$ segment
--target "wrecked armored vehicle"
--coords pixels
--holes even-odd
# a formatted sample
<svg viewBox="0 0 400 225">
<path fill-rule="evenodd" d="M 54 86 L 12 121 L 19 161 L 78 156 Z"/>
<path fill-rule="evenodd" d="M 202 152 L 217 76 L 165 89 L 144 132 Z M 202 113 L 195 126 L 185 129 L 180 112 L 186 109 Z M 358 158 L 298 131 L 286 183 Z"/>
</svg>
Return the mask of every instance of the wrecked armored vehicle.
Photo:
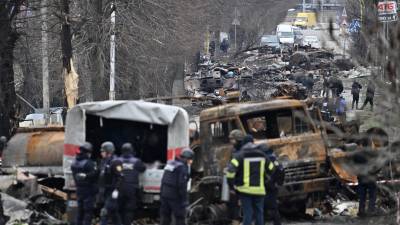
<svg viewBox="0 0 400 225">
<path fill-rule="evenodd" d="M 321 131 L 314 123 L 310 116 L 305 103 L 300 100 L 274 100 L 266 102 L 242 104 L 230 104 L 203 110 L 200 115 L 200 133 L 196 136 L 200 138 L 193 147 L 197 156 L 192 169 L 201 174 L 203 180 L 208 177 L 223 177 L 223 171 L 231 157 L 232 146 L 229 141 L 229 133 L 236 128 L 253 136 L 256 143 L 264 143 L 273 149 L 285 168 L 285 183 L 280 192 L 280 198 L 291 204 L 295 211 L 304 211 L 307 200 L 327 191 L 330 184 L 335 180 L 329 173 L 329 166 L 327 162 L 327 149 Z"/>
</svg>

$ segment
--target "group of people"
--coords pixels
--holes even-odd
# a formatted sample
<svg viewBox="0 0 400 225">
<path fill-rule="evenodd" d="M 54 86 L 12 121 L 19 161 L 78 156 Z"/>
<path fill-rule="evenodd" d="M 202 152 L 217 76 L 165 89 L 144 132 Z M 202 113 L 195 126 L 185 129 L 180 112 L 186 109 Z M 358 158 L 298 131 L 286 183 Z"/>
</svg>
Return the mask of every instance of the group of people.
<svg viewBox="0 0 400 225">
<path fill-rule="evenodd" d="M 284 171 L 273 152 L 266 144 L 257 145 L 253 143 L 253 137 L 249 135 L 245 135 L 241 130 L 232 130 L 229 136 L 230 141 L 233 145 L 232 158 L 226 169 L 226 175 L 230 189 L 230 198 L 229 202 L 230 216 L 232 220 L 232 224 L 236 225 L 240 224 L 239 210 L 240 212 L 240 205 L 243 211 L 243 225 L 249 225 L 255 222 L 255 225 L 261 225 L 265 224 L 264 219 L 264 213 L 268 212 L 275 225 L 281 224 L 277 201 L 278 195 L 278 186 L 283 184 L 284 180 Z"/>
<path fill-rule="evenodd" d="M 78 207 L 76 219 L 76 225 L 88 225 L 92 224 L 96 209 L 100 209 L 100 224 L 105 225 L 110 223 L 117 225 L 131 225 L 135 216 L 135 210 L 138 206 L 140 197 L 139 186 L 139 175 L 146 171 L 146 166 L 139 158 L 135 157 L 135 153 L 134 148 L 131 143 L 126 143 L 121 146 L 121 153 L 118 157 L 115 153 L 115 145 L 111 142 L 104 142 L 101 146 L 100 152 L 102 159 L 98 169 L 96 161 L 92 159 L 93 147 L 91 143 L 85 143 L 79 147 L 79 152 L 71 166 L 71 169 L 76 186 L 76 191 Z M 160 216 L 162 225 L 167 225 L 171 224 L 171 215 L 174 215 L 176 225 L 185 225 L 185 209 L 188 203 L 187 196 L 187 185 L 189 178 L 189 166 L 194 156 L 193 150 L 188 149 L 184 149 L 178 158 L 167 162 L 161 184 L 161 199 Z"/>
<path fill-rule="evenodd" d="M 369 103 L 371 107 L 371 112 L 373 109 L 375 92 L 375 88 L 374 84 L 370 81 L 368 84 L 365 96 L 366 96 L 365 99 L 363 106 L 361 108 L 362 111 L 368 103 Z M 352 104 L 352 108 L 353 110 L 355 105 L 357 110 L 358 108 L 359 110 L 358 106 L 360 94 L 362 87 L 362 86 L 359 82 L 355 81 L 354 81 L 352 85 L 351 93 L 353 97 Z"/>
</svg>

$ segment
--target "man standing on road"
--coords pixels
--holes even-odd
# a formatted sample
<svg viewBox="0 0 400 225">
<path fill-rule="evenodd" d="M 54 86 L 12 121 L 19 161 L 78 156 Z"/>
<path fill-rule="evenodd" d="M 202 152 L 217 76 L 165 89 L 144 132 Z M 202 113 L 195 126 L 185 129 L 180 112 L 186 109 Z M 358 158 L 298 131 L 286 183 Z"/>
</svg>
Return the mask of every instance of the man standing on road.
<svg viewBox="0 0 400 225">
<path fill-rule="evenodd" d="M 368 214 L 373 215 L 376 211 L 375 207 L 377 194 L 377 175 L 380 169 L 381 168 L 375 168 L 372 162 L 371 166 L 371 161 L 367 156 L 368 151 L 376 151 L 371 149 L 372 143 L 370 137 L 363 137 L 359 144 L 359 151 L 354 156 L 354 162 L 357 164 L 362 165 L 362 168 L 368 168 L 366 169 L 359 170 L 360 174 L 357 175 L 358 184 L 359 206 L 358 216 L 362 217 L 366 216 L 368 211 Z M 367 194 L 368 196 L 368 210 L 366 213 L 366 208 Z"/>
<path fill-rule="evenodd" d="M 265 179 L 266 173 L 272 172 L 274 169 L 274 165 L 266 156 L 263 152 L 258 149 L 256 145 L 252 143 L 249 143 L 244 145 L 240 151 L 234 155 L 228 166 L 226 174 L 229 183 L 231 187 L 233 186 L 238 193 L 243 211 L 243 225 L 251 225 L 254 219 L 255 221 L 255 225 L 264 225 L 264 198 L 266 193 L 265 188 Z"/>
<path fill-rule="evenodd" d="M 356 105 L 356 109 L 358 109 L 359 97 L 360 92 L 362 88 L 362 85 L 356 81 L 354 81 L 352 85 L 351 93 L 353 97 L 352 104 L 352 109 L 354 109 L 354 105 Z"/>
<path fill-rule="evenodd" d="M 113 167 L 115 183 L 116 188 L 111 195 L 113 199 L 118 199 L 118 208 L 123 225 L 131 225 L 134 219 L 134 213 L 137 206 L 137 201 L 139 186 L 139 174 L 144 172 L 146 168 L 143 162 L 139 159 L 134 156 L 134 150 L 132 144 L 128 143 L 124 143 L 121 148 L 121 157 L 113 161 Z"/>
<path fill-rule="evenodd" d="M 309 73 L 307 77 L 305 77 L 303 81 L 303 85 L 306 87 L 307 91 L 307 95 L 308 97 L 312 97 L 314 82 L 314 77 L 312 73 Z"/>
<path fill-rule="evenodd" d="M 345 123 L 346 121 L 346 115 L 347 107 L 345 97 L 344 99 L 343 95 L 340 95 L 338 99 L 337 98 L 336 109 L 336 113 L 341 123 Z"/>
<path fill-rule="evenodd" d="M 284 168 L 279 162 L 277 158 L 272 149 L 265 144 L 261 144 L 259 147 L 261 151 L 265 153 L 268 158 L 274 165 L 275 169 L 273 173 L 269 177 L 269 179 L 266 179 L 265 185 L 266 191 L 265 204 L 265 208 L 272 220 L 274 225 L 281 225 L 281 219 L 279 211 L 278 202 L 278 195 L 279 191 L 278 186 L 283 185 L 285 176 Z"/>
<path fill-rule="evenodd" d="M 366 98 L 362 107 L 361 106 L 361 110 L 363 110 L 365 106 L 369 103 L 370 103 L 371 107 L 371 111 L 373 111 L 374 99 L 375 92 L 375 88 L 374 84 L 370 81 L 369 82 L 366 93 Z"/>
<path fill-rule="evenodd" d="M 78 210 L 76 220 L 76 225 L 91 225 L 94 212 L 95 201 L 95 197 L 97 192 L 97 184 L 98 172 L 96 164 L 90 157 L 93 150 L 92 144 L 86 143 L 79 147 L 80 152 L 77 155 L 75 161 L 71 164 L 71 169 L 76 186 L 77 201 L 78 205 Z"/>
<path fill-rule="evenodd" d="M 229 213 L 229 217 L 232 221 L 232 225 L 239 225 L 240 223 L 240 218 L 239 213 L 240 215 L 240 208 L 238 196 L 235 190 L 231 188 L 230 192 L 228 206 Z M 240 130 L 239 129 L 235 129 L 230 132 L 229 136 L 230 142 L 233 146 L 232 153 L 232 158 L 235 153 L 239 152 L 242 146 L 243 146 L 243 142 L 245 137 L 244 133 Z"/>
<path fill-rule="evenodd" d="M 191 149 L 187 148 L 182 151 L 178 159 L 168 161 L 167 165 L 165 166 L 161 184 L 161 200 L 160 215 L 161 225 L 170 225 L 172 221 L 171 219 L 171 215 L 174 215 L 175 219 L 175 225 L 185 225 L 186 208 L 188 205 L 188 199 L 187 186 L 190 176 L 189 167 L 191 164 L 194 157 L 194 153 Z"/>
<path fill-rule="evenodd" d="M 112 198 L 111 195 L 115 188 L 113 184 L 112 163 L 115 158 L 114 154 L 115 148 L 114 144 L 111 142 L 104 142 L 101 146 L 101 155 L 102 159 L 100 167 L 99 188 L 98 200 L 98 204 L 102 206 L 100 214 L 100 225 L 107 225 L 110 218 L 112 220 L 112 224 L 119 225 L 121 224 L 121 219 L 118 213 L 118 204 L 117 200 Z"/>
</svg>

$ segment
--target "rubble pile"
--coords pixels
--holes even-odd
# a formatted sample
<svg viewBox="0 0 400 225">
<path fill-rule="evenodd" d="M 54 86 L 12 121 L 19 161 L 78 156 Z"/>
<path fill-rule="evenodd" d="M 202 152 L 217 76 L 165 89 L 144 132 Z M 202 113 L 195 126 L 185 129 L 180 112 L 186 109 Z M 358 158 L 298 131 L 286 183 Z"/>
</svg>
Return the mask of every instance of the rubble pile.
<svg viewBox="0 0 400 225">
<path fill-rule="evenodd" d="M 309 48 L 288 49 L 288 51 L 281 51 L 277 52 L 272 48 L 267 46 L 263 46 L 236 53 L 229 63 L 221 62 L 227 58 L 219 60 L 206 60 L 198 65 L 198 71 L 187 75 L 185 79 L 185 88 L 190 96 L 214 98 L 218 104 L 230 102 L 227 98 L 227 93 L 234 91 L 240 92 L 238 101 L 250 100 L 253 101 L 260 101 L 278 97 L 288 97 L 298 99 L 304 99 L 313 95 L 319 96 L 323 88 L 323 77 L 340 76 L 357 76 L 368 73 L 361 68 L 356 66 L 349 60 L 345 59 L 340 55 L 336 55 L 330 50 L 315 49 Z M 309 74 L 313 74 L 313 79 L 314 89 L 307 94 L 307 88 L 305 82 L 306 78 Z"/>
<path fill-rule="evenodd" d="M 66 194 L 56 188 L 51 188 L 40 183 L 46 183 L 46 180 L 40 179 L 30 174 L 17 169 L 16 176 L 7 177 L 13 181 L 8 183 L 10 184 L 1 194 L 2 212 L 0 224 L 41 224 L 43 225 L 68 224 L 62 220 L 64 215 L 66 206 L 65 204 Z M 58 182 L 64 179 L 58 178 Z"/>
</svg>

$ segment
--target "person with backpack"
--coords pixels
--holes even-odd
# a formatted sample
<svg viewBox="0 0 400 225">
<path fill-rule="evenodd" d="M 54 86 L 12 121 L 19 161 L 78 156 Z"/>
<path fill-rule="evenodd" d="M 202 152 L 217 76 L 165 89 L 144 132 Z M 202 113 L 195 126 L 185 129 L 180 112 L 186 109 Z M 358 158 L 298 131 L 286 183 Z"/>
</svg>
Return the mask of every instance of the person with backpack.
<svg viewBox="0 0 400 225">
<path fill-rule="evenodd" d="M 356 81 L 354 81 L 352 85 L 351 93 L 353 97 L 352 104 L 352 109 L 354 109 L 354 105 L 356 105 L 356 109 L 358 109 L 359 97 L 360 92 L 362 88 L 362 85 Z"/>
<path fill-rule="evenodd" d="M 265 205 L 265 209 L 268 214 L 271 218 L 273 222 L 273 225 L 281 225 L 281 219 L 279 211 L 278 201 L 278 197 L 279 191 L 278 186 L 282 186 L 284 182 L 285 176 L 285 171 L 283 166 L 279 162 L 277 158 L 272 149 L 265 144 L 261 144 L 259 147 L 261 151 L 265 153 L 268 159 L 274 164 L 275 168 L 274 172 L 269 177 L 269 179 L 266 179 L 265 185 L 266 189 L 266 195 L 264 203 Z"/>
</svg>

